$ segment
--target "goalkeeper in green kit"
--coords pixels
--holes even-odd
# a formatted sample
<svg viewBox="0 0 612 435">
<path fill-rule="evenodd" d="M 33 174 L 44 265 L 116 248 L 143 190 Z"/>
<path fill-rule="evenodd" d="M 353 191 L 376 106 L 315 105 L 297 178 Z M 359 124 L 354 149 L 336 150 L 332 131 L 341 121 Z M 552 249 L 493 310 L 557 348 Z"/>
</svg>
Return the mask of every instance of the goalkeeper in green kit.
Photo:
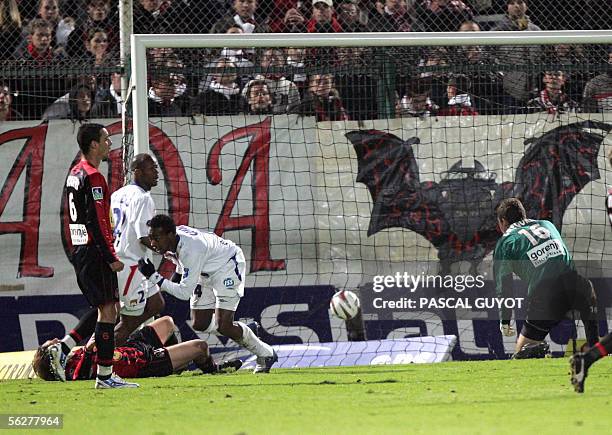
<svg viewBox="0 0 612 435">
<path fill-rule="evenodd" d="M 527 219 L 524 207 L 518 198 L 509 198 L 500 202 L 497 208 L 497 222 L 503 234 L 496 244 L 494 255 L 494 273 L 498 297 L 511 297 L 510 291 L 513 273 L 528 284 L 528 294 L 527 315 L 516 344 L 514 358 L 526 358 L 539 353 L 545 348 L 544 339 L 555 325 L 565 318 L 569 311 L 576 310 L 580 313 L 589 345 L 593 346 L 598 341 L 595 294 L 591 282 L 577 273 L 569 251 L 555 226 L 549 221 Z M 511 336 L 516 334 L 511 322 L 511 310 L 502 310 L 500 328 L 504 336 Z"/>
</svg>

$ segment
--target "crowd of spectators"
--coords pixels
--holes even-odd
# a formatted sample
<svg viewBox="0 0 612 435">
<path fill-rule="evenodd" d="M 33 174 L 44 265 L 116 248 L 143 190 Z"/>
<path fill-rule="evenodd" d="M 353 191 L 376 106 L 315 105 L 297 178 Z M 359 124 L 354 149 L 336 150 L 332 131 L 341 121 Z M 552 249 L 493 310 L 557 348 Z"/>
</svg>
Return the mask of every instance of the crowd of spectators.
<svg viewBox="0 0 612 435">
<path fill-rule="evenodd" d="M 586 71 L 583 65 L 612 63 L 612 48 L 586 53 L 583 46 L 558 45 L 554 46 L 521 46 L 401 49 L 392 50 L 356 48 L 280 49 L 255 50 L 250 48 L 178 52 L 170 49 L 151 50 L 149 62 L 149 112 L 151 116 L 169 116 L 297 113 L 316 116 L 318 120 L 374 119 L 383 115 L 383 105 L 390 107 L 383 116 L 432 116 L 612 110 L 612 71 Z M 539 0 L 302 0 L 230 0 L 162 0 L 134 0 L 134 33 L 218 33 L 233 34 L 277 32 L 308 33 L 460 31 L 477 32 L 491 30 L 517 31 L 562 28 L 610 27 L 610 8 L 588 2 L 561 1 L 566 14 Z M 119 65 L 119 21 L 117 3 L 110 0 L 1 0 L 0 5 L 0 56 L 6 65 L 14 65 L 14 74 L 4 74 L 0 91 L 0 119 L 80 119 L 121 116 L 123 96 L 118 72 L 108 72 Z M 479 20 L 483 12 L 503 12 L 503 18 L 490 22 Z M 25 69 L 31 72 L 24 77 L 19 71 Z M 537 66 L 550 63 L 550 70 Z"/>
</svg>

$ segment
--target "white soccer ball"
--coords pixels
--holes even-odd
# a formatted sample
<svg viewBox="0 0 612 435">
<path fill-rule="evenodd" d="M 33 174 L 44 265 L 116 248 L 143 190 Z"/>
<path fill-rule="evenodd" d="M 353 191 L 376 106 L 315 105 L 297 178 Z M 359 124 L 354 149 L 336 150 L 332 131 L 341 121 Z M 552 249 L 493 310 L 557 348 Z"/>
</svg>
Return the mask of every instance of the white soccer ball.
<svg viewBox="0 0 612 435">
<path fill-rule="evenodd" d="M 334 294 L 330 302 L 330 310 L 332 314 L 341 319 L 346 320 L 353 318 L 359 313 L 360 303 L 359 299 L 355 293 L 347 290 L 343 290 Z"/>
</svg>

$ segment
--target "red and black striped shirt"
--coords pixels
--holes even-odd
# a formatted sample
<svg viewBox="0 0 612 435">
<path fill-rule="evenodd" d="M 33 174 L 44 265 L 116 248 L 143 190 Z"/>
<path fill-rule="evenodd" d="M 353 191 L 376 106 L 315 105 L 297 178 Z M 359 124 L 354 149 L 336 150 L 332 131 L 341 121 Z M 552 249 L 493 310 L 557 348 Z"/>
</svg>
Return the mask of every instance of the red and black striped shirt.
<svg viewBox="0 0 612 435">
<path fill-rule="evenodd" d="M 141 350 L 135 347 L 129 346 L 121 346 L 114 349 L 112 364 L 114 373 L 123 378 L 131 378 L 140 377 L 141 370 L 147 367 L 150 363 L 145 353 Z M 78 348 L 73 353 L 68 360 L 66 364 L 66 379 L 71 380 L 75 380 L 94 379 L 97 371 L 97 353 L 85 351 L 85 348 Z"/>
<path fill-rule="evenodd" d="M 110 193 L 106 181 L 100 172 L 86 160 L 82 159 L 72 168 L 66 182 L 66 191 L 68 208 L 70 237 L 73 249 L 83 245 L 92 245 L 98 248 L 104 260 L 109 264 L 118 260 L 113 244 L 112 228 L 110 218 Z"/>
</svg>

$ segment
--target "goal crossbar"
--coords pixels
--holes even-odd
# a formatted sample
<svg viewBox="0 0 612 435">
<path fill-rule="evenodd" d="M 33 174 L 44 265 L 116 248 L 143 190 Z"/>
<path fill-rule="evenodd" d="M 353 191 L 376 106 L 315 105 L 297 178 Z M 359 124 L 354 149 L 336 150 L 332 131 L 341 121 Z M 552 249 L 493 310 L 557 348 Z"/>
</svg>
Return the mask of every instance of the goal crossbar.
<svg viewBox="0 0 612 435">
<path fill-rule="evenodd" d="M 474 32 L 365 33 L 285 34 L 274 33 L 266 34 L 234 34 L 229 37 L 225 34 L 131 34 L 131 62 L 134 133 L 134 154 L 148 151 L 149 136 L 148 127 L 147 82 L 147 70 L 146 49 L 151 48 L 213 48 L 218 47 L 236 48 L 251 47 L 255 48 L 290 47 L 379 47 L 402 46 L 464 46 L 487 45 L 542 45 L 565 44 L 612 44 L 612 33 L 608 30 L 597 30 L 579 31 L 566 30 L 562 31 L 534 31 L 508 32 L 504 31 Z"/>
</svg>

